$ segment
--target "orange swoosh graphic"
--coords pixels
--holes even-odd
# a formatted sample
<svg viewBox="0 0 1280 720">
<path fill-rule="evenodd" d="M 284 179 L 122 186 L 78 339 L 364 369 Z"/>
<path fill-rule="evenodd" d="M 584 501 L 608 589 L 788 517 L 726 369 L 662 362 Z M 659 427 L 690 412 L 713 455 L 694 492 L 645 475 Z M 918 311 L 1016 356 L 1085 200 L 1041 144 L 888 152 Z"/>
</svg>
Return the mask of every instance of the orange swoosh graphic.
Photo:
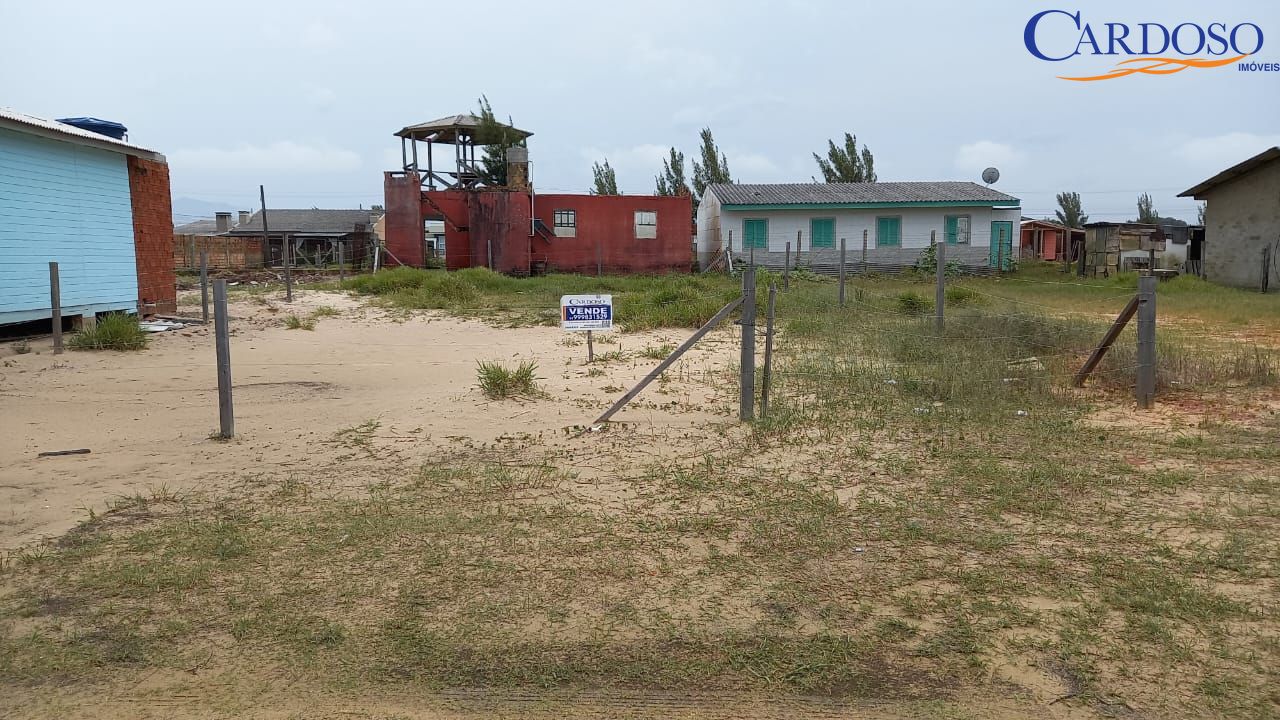
<svg viewBox="0 0 1280 720">
<path fill-rule="evenodd" d="M 1205 68 L 1222 66 L 1237 62 L 1249 55 L 1243 54 L 1238 56 L 1213 60 L 1190 58 L 1153 57 L 1134 58 L 1119 62 L 1116 68 L 1105 74 L 1093 76 L 1077 77 L 1057 76 L 1061 79 L 1076 81 L 1091 81 L 1106 80 L 1136 74 L 1165 75 L 1180 72 L 1190 67 Z M 1148 63 L 1144 65 L 1131 67 L 1120 67 L 1135 63 Z"/>
</svg>

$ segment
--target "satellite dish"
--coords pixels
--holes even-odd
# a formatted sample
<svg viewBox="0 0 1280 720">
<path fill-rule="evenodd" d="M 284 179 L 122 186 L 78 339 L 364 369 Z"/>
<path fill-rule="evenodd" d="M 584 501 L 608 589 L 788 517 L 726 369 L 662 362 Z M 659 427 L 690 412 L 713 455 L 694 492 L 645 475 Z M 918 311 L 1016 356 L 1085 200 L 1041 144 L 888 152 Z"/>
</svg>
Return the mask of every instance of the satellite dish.
<svg viewBox="0 0 1280 720">
<path fill-rule="evenodd" d="M 993 167 L 989 167 L 983 170 L 981 177 L 984 182 L 989 185 L 998 181 L 1000 174 L 997 168 Z"/>
</svg>

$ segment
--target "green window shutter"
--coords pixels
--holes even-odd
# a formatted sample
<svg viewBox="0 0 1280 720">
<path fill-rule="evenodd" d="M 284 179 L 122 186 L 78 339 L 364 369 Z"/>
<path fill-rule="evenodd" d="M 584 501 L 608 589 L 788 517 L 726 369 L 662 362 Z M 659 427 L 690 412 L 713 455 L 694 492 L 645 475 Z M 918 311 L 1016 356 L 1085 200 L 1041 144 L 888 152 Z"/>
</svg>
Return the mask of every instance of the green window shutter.
<svg viewBox="0 0 1280 720">
<path fill-rule="evenodd" d="M 882 217 L 877 219 L 877 234 L 876 243 L 877 247 L 892 246 L 899 246 L 901 241 L 900 232 L 900 218 L 896 217 Z"/>
<path fill-rule="evenodd" d="M 813 218 L 811 222 L 810 235 L 811 233 L 811 248 L 829 248 L 834 247 L 834 229 L 835 221 L 831 218 Z"/>
<path fill-rule="evenodd" d="M 957 244 L 958 226 L 958 216 L 947 215 L 944 221 L 944 230 L 945 242 L 950 245 Z"/>
</svg>

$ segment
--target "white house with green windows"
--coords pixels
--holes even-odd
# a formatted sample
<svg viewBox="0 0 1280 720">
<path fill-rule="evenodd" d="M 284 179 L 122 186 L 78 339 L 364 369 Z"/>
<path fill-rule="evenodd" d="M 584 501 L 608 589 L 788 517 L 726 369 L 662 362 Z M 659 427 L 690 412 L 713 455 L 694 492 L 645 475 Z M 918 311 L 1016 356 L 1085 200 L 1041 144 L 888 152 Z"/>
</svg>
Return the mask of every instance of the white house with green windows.
<svg viewBox="0 0 1280 720">
<path fill-rule="evenodd" d="M 972 182 L 934 182 L 820 183 L 788 184 L 720 184 L 707 187 L 697 213 L 697 252 L 703 268 L 720 258 L 729 248 L 736 260 L 754 252 L 756 263 L 780 268 L 790 242 L 793 264 L 821 269 L 837 265 L 841 238 L 846 239 L 846 261 L 853 272 L 863 267 L 864 258 L 869 271 L 896 271 L 912 265 L 930 244 L 932 233 L 948 244 L 946 258 L 970 269 L 994 267 L 998 256 L 1008 262 L 1019 231 L 1021 212 L 1019 199 Z"/>
</svg>

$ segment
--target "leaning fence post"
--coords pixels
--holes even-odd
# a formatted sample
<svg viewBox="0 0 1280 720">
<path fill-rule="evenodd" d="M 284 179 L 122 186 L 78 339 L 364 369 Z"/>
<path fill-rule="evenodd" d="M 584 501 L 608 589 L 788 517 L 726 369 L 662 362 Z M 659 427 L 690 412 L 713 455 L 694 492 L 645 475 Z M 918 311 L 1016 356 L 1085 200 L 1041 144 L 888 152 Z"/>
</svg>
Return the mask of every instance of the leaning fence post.
<svg viewBox="0 0 1280 720">
<path fill-rule="evenodd" d="M 756 289 L 755 282 L 755 266 L 747 266 L 743 276 L 743 308 L 740 323 L 741 327 L 740 386 L 740 419 L 745 422 L 754 419 L 755 346 Z"/>
<path fill-rule="evenodd" d="M 227 306 L 227 287 L 225 279 L 217 279 L 214 284 L 215 336 L 220 427 L 220 438 L 228 439 L 234 436 L 234 419 L 232 397 L 232 383 L 230 359 L 228 313 Z"/>
<path fill-rule="evenodd" d="M 839 289 L 838 292 L 839 305 L 844 308 L 846 301 L 846 239 L 842 237 L 840 241 Z"/>
<path fill-rule="evenodd" d="M 207 325 L 209 320 L 208 268 L 208 255 L 207 250 L 201 250 L 200 255 L 200 273 L 202 316 L 202 324 Z"/>
<path fill-rule="evenodd" d="M 936 316 L 936 330 L 939 335 L 944 334 L 945 323 L 944 316 L 945 294 L 945 239 L 940 243 L 936 241 L 936 230 L 931 230 L 931 242 L 935 249 L 936 271 L 936 290 L 935 294 Z"/>
<path fill-rule="evenodd" d="M 785 248 L 783 274 L 784 286 L 784 291 L 789 291 L 789 272 L 791 252 L 791 242 L 787 240 Z"/>
<path fill-rule="evenodd" d="M 1156 276 L 1147 275 L 1138 277 L 1138 289 L 1137 328 L 1138 332 L 1137 355 L 1138 369 L 1136 387 L 1137 406 L 1141 409 L 1148 409 L 1152 407 L 1155 393 L 1156 367 Z"/>
<path fill-rule="evenodd" d="M 776 284 L 770 284 L 768 292 L 765 344 L 762 377 L 761 412 L 761 418 L 767 418 L 769 410 L 771 382 L 772 373 L 771 369 L 773 350 L 774 327 L 776 296 Z"/>
<path fill-rule="evenodd" d="M 51 309 L 51 319 L 53 335 L 53 354 L 61 354 L 63 350 L 62 323 L 59 268 L 58 262 L 50 260 L 49 266 Z"/>
</svg>

